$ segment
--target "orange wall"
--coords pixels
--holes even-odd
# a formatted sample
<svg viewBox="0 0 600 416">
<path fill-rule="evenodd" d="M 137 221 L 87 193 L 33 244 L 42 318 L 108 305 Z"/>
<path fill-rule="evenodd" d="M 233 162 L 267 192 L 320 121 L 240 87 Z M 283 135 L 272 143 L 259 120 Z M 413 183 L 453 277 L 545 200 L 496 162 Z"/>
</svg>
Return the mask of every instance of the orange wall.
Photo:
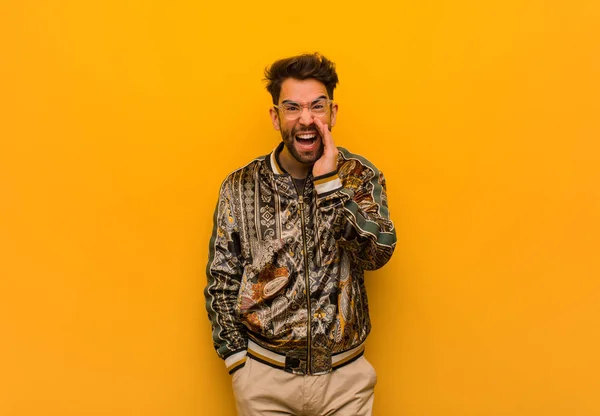
<svg viewBox="0 0 600 416">
<path fill-rule="evenodd" d="M 373 2 L 362 8 L 338 2 L 265 2 L 255 5 L 194 1 L 22 1 L 5 2 L 0 7 L 0 415 L 6 416 L 151 416 L 234 415 L 229 378 L 213 350 L 203 302 L 204 271 L 213 211 L 220 182 L 227 173 L 260 154 L 267 154 L 279 140 L 268 119 L 269 98 L 261 81 L 263 68 L 276 58 L 317 49 L 337 63 L 341 82 L 335 97 L 340 106 L 335 142 L 371 159 L 386 174 L 392 216 L 397 225 L 399 244 L 390 265 L 367 277 L 374 324 L 366 354 L 378 371 L 376 416 L 590 416 L 600 414 L 599 246 L 600 224 L 600 41 L 600 7 L 598 1 L 477 1 Z"/>
</svg>

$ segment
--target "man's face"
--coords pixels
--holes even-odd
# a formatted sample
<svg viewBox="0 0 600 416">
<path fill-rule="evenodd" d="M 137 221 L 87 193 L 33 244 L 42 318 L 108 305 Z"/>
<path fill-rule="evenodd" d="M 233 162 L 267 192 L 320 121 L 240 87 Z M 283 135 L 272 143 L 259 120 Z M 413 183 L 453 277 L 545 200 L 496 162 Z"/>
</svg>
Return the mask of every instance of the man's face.
<svg viewBox="0 0 600 416">
<path fill-rule="evenodd" d="M 270 112 L 274 128 L 280 131 L 286 150 L 299 163 L 305 165 L 312 165 L 323 155 L 323 143 L 317 127 L 314 123 L 315 116 L 308 111 L 308 105 L 318 98 L 329 98 L 325 85 L 319 81 L 314 79 L 299 80 L 288 77 L 282 84 L 278 106 L 290 101 L 306 106 L 302 110 L 300 118 L 293 120 L 287 119 L 281 110 L 271 109 Z M 331 129 L 335 124 L 337 109 L 337 104 L 332 104 L 330 109 L 325 115 L 318 117 L 324 124 L 328 124 Z"/>
</svg>

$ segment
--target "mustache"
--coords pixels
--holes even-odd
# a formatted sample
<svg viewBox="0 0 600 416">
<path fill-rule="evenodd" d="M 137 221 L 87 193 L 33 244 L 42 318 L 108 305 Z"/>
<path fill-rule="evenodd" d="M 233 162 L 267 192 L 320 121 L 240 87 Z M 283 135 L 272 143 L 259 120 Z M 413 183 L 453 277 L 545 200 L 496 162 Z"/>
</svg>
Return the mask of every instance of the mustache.
<svg viewBox="0 0 600 416">
<path fill-rule="evenodd" d="M 294 130 L 293 129 L 293 134 L 296 135 L 296 134 L 309 133 L 315 133 L 320 136 L 320 132 L 318 128 L 314 124 L 309 127 L 305 127 L 300 129 Z"/>
</svg>

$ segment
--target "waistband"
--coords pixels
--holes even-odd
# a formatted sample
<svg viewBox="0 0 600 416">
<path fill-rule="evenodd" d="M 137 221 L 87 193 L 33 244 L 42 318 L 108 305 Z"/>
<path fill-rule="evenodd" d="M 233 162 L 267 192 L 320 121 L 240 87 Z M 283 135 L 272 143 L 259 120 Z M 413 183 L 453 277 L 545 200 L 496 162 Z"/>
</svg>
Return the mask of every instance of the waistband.
<svg viewBox="0 0 600 416">
<path fill-rule="evenodd" d="M 262 347 L 251 340 L 248 340 L 247 356 L 272 367 L 281 369 L 288 372 L 299 373 L 298 371 L 292 371 L 291 368 L 289 355 L 280 354 L 269 350 Z M 348 364 L 357 359 L 364 354 L 365 347 L 364 343 L 350 350 L 330 355 L 330 369 L 333 370 Z M 323 371 L 317 374 L 330 372 L 328 371 Z"/>
</svg>

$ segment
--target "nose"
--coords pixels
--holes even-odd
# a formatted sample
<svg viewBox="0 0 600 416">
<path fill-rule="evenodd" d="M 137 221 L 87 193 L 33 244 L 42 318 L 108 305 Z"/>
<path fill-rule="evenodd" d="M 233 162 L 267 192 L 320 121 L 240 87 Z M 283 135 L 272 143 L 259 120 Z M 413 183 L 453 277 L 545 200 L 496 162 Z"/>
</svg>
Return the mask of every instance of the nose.
<svg viewBox="0 0 600 416">
<path fill-rule="evenodd" d="M 302 112 L 299 119 L 299 123 L 302 125 L 307 126 L 312 124 L 314 120 L 314 118 L 312 114 L 308 108 L 302 107 Z"/>
</svg>

